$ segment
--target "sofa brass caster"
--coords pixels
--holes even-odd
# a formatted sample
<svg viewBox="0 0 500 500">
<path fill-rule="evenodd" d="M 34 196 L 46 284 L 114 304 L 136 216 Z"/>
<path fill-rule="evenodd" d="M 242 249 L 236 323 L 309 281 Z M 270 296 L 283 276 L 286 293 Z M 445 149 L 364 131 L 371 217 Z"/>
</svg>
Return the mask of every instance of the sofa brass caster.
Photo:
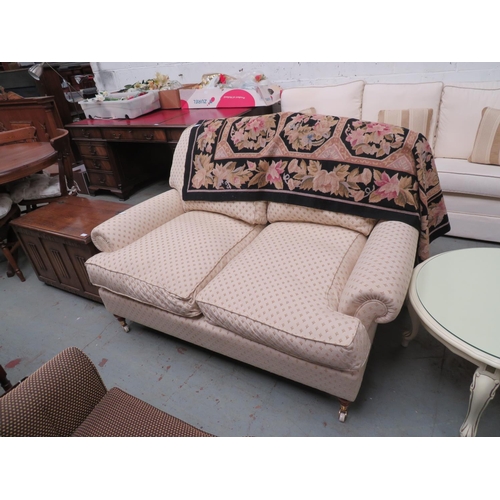
<svg viewBox="0 0 500 500">
<path fill-rule="evenodd" d="M 343 423 L 344 423 L 347 417 L 349 405 L 351 404 L 351 402 L 339 398 L 340 405 L 339 414 L 339 421 Z"/>
<path fill-rule="evenodd" d="M 126 322 L 125 318 L 118 316 L 115 315 L 118 321 L 121 325 L 125 332 L 127 333 L 131 330 L 130 329 Z"/>
</svg>

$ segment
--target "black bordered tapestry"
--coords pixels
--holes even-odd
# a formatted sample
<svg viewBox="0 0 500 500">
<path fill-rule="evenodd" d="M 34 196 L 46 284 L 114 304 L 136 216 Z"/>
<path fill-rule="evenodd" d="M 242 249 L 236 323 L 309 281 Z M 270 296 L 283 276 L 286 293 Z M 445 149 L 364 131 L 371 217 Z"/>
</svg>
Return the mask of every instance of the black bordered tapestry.
<svg viewBox="0 0 500 500">
<path fill-rule="evenodd" d="M 423 135 L 402 127 L 341 117 L 284 112 L 266 115 L 201 121 L 191 129 L 182 196 L 184 200 L 225 201 L 271 201 L 351 214 L 382 220 L 397 220 L 407 223 L 420 230 L 419 261 L 429 257 L 429 242 L 451 230 L 430 145 Z"/>
</svg>

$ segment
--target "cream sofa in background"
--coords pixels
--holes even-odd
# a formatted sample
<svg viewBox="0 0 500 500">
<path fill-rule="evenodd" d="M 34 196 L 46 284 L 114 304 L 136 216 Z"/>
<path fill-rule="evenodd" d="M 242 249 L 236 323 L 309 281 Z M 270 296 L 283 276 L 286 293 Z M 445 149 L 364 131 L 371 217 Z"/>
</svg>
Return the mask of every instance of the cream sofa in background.
<svg viewBox="0 0 500 500">
<path fill-rule="evenodd" d="M 351 117 L 372 121 L 379 121 L 381 110 L 415 110 L 432 109 L 432 117 L 427 138 L 432 148 L 451 227 L 448 235 L 480 240 L 500 242 L 500 165 L 488 164 L 469 161 L 476 139 L 484 108 L 500 109 L 500 82 L 487 83 L 467 83 L 450 85 L 439 82 L 404 84 L 369 84 L 362 81 L 354 81 L 346 84 L 322 87 L 299 87 L 282 90 L 281 109 L 285 111 L 298 111 L 313 106 L 317 113 Z M 493 142 L 495 137 L 489 137 L 483 142 Z"/>
<path fill-rule="evenodd" d="M 346 418 L 348 405 L 356 399 L 363 377 L 377 326 L 395 319 L 403 305 L 415 262 L 419 231 L 407 224 L 395 221 L 381 221 L 302 207 L 266 202 L 219 202 L 183 201 L 181 197 L 190 128 L 183 133 L 175 151 L 170 179 L 172 189 L 133 207 L 92 230 L 92 240 L 101 252 L 87 260 L 86 265 L 91 282 L 98 287 L 105 306 L 129 330 L 124 318 L 339 397 L 341 402 L 340 421 Z"/>
</svg>

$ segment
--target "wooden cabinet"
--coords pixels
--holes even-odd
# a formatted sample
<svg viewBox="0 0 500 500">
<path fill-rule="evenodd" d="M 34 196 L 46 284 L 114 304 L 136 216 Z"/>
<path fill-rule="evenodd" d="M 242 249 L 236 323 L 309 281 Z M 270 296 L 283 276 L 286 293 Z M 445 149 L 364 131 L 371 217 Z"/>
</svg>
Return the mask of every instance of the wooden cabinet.
<svg viewBox="0 0 500 500">
<path fill-rule="evenodd" d="M 130 207 L 124 203 L 95 200 L 82 197 L 67 197 L 61 201 L 47 205 L 16 219 L 12 224 L 15 232 L 39 279 L 47 284 L 102 303 L 97 288 L 90 282 L 85 266 L 85 261 L 98 252 L 91 240 L 91 231 L 96 226 Z"/>
</svg>

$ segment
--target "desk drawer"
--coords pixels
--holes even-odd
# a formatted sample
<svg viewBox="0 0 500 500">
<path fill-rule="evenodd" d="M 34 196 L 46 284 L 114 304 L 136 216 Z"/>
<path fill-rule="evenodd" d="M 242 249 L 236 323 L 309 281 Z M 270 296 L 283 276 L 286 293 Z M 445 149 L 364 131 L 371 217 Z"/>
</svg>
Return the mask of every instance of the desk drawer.
<svg viewBox="0 0 500 500">
<path fill-rule="evenodd" d="M 112 128 L 108 129 L 104 129 L 103 132 L 104 138 L 111 141 L 130 141 L 151 142 L 155 142 L 159 141 L 162 142 L 166 141 L 166 134 L 163 129 L 147 128 L 134 129 L 124 128 Z"/>
<path fill-rule="evenodd" d="M 108 150 L 106 144 L 101 142 L 78 142 L 79 149 L 82 156 L 97 156 L 108 157 Z"/>
<path fill-rule="evenodd" d="M 84 163 L 87 171 L 89 170 L 104 171 L 112 171 L 112 166 L 111 162 L 107 159 L 100 158 L 96 157 L 82 157 Z"/>
<path fill-rule="evenodd" d="M 96 128 L 85 127 L 75 128 L 72 127 L 70 130 L 71 136 L 75 138 L 98 139 L 102 138 L 101 130 Z"/>
<path fill-rule="evenodd" d="M 91 188 L 114 188 L 119 187 L 116 180 L 112 173 L 108 173 L 104 172 L 103 173 L 87 171 L 88 174 Z"/>
</svg>

